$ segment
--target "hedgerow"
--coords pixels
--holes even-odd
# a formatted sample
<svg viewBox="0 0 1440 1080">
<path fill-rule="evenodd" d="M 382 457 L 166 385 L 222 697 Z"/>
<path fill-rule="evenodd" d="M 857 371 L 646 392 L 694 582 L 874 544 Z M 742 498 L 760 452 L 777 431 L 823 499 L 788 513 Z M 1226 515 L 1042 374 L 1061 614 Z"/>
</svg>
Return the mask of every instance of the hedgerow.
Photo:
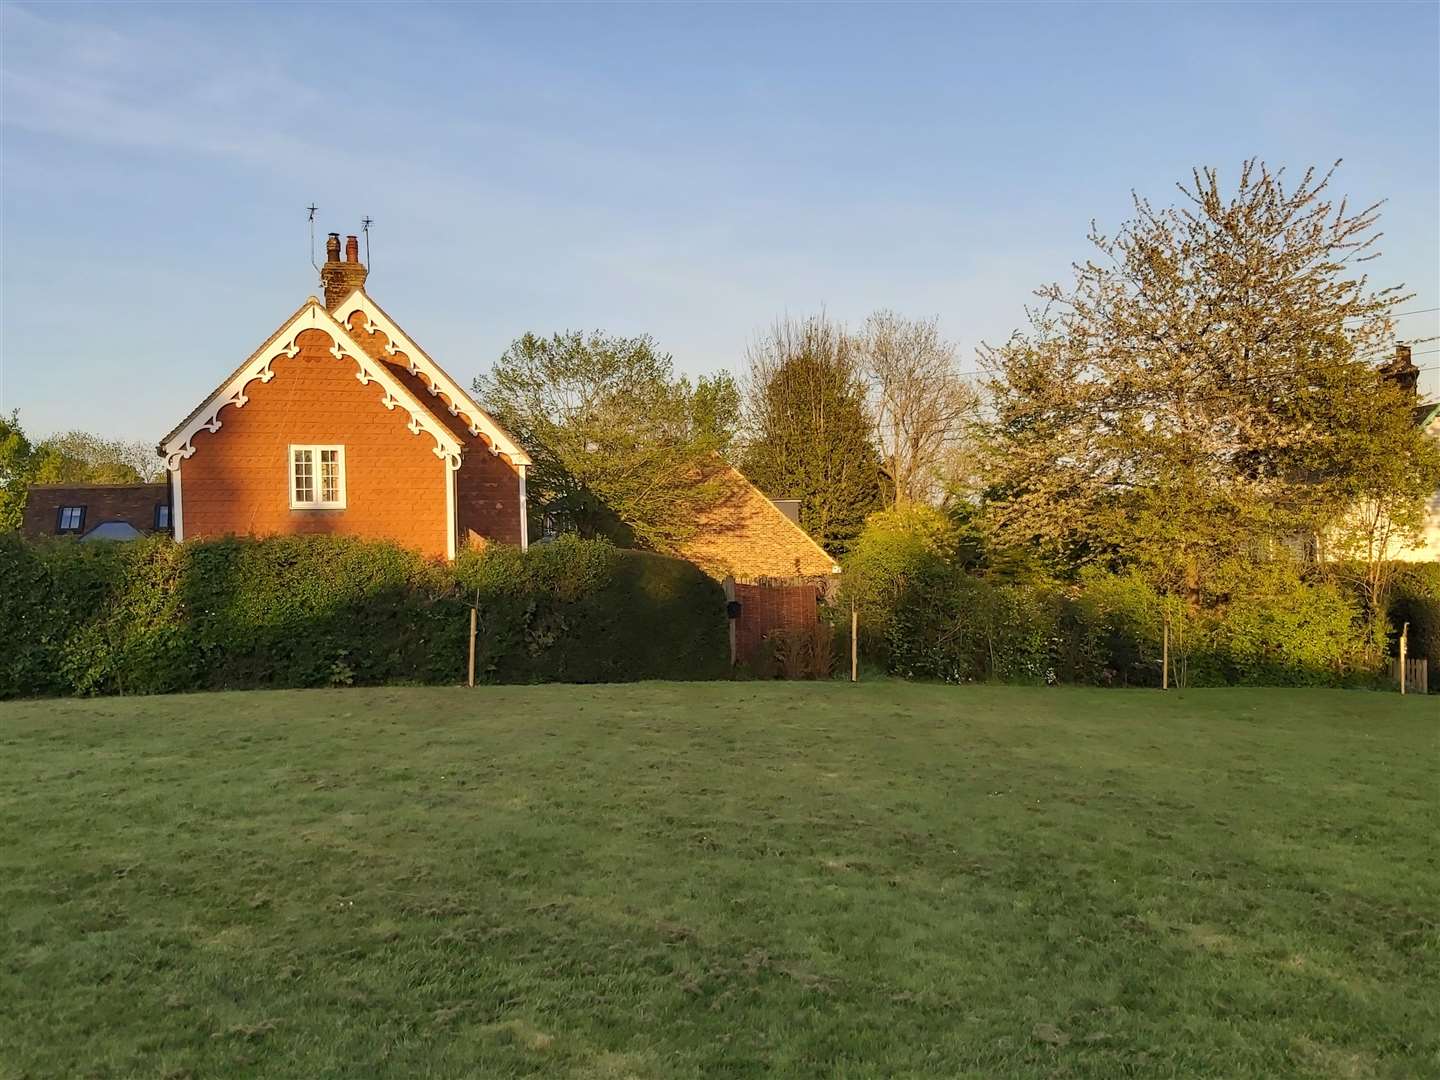
<svg viewBox="0 0 1440 1080">
<path fill-rule="evenodd" d="M 70 694 L 149 693 L 228 688 L 458 682 L 465 676 L 470 605 L 478 606 L 477 679 L 488 681 L 621 681 L 649 678 L 711 678 L 725 674 L 727 653 L 723 595 L 718 585 L 688 563 L 573 539 L 521 550 L 497 545 L 444 566 L 394 545 L 333 536 L 241 538 L 177 545 L 161 537 L 129 543 L 27 542 L 11 536 L 0 540 L 0 697 Z"/>
<path fill-rule="evenodd" d="M 845 602 L 857 607 L 868 657 L 893 675 L 950 681 L 1069 682 L 1108 685 L 1160 685 L 1165 621 L 1169 616 L 1171 678 L 1188 685 L 1374 685 L 1383 677 L 1384 630 L 1365 618 L 1359 598 L 1323 569 L 1281 560 L 1248 563 L 1217 571 L 1205 596 L 1188 599 L 1162 595 L 1137 571 L 1084 570 L 1071 581 L 1059 581 L 1033 569 L 1011 573 L 983 572 L 952 557 L 929 523 L 894 514 L 873 516 L 846 563 Z M 1411 652 L 1440 648 L 1440 574 L 1418 567 L 1398 572 L 1390 618 L 1411 620 Z"/>
<path fill-rule="evenodd" d="M 1397 633 L 1405 624 L 1409 624 L 1409 656 L 1427 658 L 1430 686 L 1440 686 L 1440 562 L 1399 564 L 1392 584 L 1388 614 L 1391 625 Z"/>
</svg>

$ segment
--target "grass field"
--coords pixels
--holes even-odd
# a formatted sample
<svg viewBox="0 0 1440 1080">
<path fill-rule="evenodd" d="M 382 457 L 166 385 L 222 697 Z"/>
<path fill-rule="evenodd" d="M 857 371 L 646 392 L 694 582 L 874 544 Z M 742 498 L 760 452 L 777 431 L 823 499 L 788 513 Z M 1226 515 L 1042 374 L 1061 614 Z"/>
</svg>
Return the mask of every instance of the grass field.
<svg viewBox="0 0 1440 1080">
<path fill-rule="evenodd" d="M 1436 848 L 1440 715 L 1435 700 L 1339 691 L 1220 690 L 1171 693 L 904 685 L 717 684 L 284 692 L 0 704 L 0 1077 L 193 1077 L 1412 1077 L 1440 1074 L 1440 855 Z"/>
</svg>

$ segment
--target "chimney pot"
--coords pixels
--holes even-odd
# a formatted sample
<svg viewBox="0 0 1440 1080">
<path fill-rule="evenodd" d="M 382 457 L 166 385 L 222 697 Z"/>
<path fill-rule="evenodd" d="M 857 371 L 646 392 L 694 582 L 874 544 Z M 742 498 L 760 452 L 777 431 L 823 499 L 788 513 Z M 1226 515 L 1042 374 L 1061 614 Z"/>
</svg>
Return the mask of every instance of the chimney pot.
<svg viewBox="0 0 1440 1080">
<path fill-rule="evenodd" d="M 329 233 L 326 244 L 327 260 L 321 271 L 321 280 L 327 309 L 333 312 L 357 289 L 363 288 L 367 275 L 366 267 L 359 260 L 358 238 L 352 235 L 346 237 L 345 250 L 345 261 L 341 259 L 340 233 Z"/>
</svg>

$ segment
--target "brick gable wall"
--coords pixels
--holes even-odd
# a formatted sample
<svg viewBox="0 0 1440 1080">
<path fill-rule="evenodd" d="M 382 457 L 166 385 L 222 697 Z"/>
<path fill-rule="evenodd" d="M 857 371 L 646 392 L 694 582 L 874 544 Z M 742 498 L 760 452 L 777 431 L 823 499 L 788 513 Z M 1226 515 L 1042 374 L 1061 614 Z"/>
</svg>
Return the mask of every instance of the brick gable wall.
<svg viewBox="0 0 1440 1080">
<path fill-rule="evenodd" d="M 246 386 L 247 405 L 223 410 L 218 432 L 200 431 L 194 438 L 195 454 L 181 463 L 183 529 L 186 540 L 231 534 L 333 533 L 389 540 L 443 559 L 447 555 L 446 464 L 433 453 L 434 440 L 428 433 L 411 434 L 404 409 L 385 410 L 377 384 L 361 385 L 353 360 L 336 360 L 330 353 L 331 338 L 319 330 L 305 330 L 295 339 L 300 351 L 292 358 L 280 357 L 273 362 L 274 377 L 268 384 L 255 379 Z M 340 444 L 345 446 L 347 507 L 342 510 L 292 510 L 289 506 L 289 446 L 293 444 Z"/>
<path fill-rule="evenodd" d="M 388 336 L 379 329 L 367 333 L 365 315 L 359 310 L 337 316 L 355 340 L 372 358 L 385 363 L 392 375 L 460 441 L 465 450 L 457 481 L 456 508 L 458 533 L 461 546 L 478 546 L 490 540 L 517 545 L 521 542 L 521 508 L 518 469 L 506 459 L 490 452 L 489 444 L 481 437 L 471 435 L 466 420 L 449 412 L 448 397 L 430 394 L 428 380 L 409 372 L 409 358 L 403 351 L 387 354 Z"/>
</svg>

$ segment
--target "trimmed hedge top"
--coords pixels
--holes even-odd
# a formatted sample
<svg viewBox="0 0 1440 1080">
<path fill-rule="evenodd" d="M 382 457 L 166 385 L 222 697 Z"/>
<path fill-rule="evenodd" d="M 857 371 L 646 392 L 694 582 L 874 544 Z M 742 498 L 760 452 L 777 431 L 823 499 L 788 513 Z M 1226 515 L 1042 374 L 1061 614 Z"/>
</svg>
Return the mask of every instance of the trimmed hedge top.
<svg viewBox="0 0 1440 1080">
<path fill-rule="evenodd" d="M 652 678 L 701 679 L 725 675 L 727 652 L 723 593 L 717 584 L 687 562 L 571 538 L 522 550 L 500 546 L 465 554 L 449 567 L 394 545 L 317 535 L 175 544 L 163 537 L 121 544 L 28 541 L 0 536 L 0 697 L 66 694 L 149 693 L 205 689 L 403 683 L 454 683 L 465 677 L 470 604 L 478 606 L 477 679 L 496 682 L 623 681 Z"/>
</svg>

